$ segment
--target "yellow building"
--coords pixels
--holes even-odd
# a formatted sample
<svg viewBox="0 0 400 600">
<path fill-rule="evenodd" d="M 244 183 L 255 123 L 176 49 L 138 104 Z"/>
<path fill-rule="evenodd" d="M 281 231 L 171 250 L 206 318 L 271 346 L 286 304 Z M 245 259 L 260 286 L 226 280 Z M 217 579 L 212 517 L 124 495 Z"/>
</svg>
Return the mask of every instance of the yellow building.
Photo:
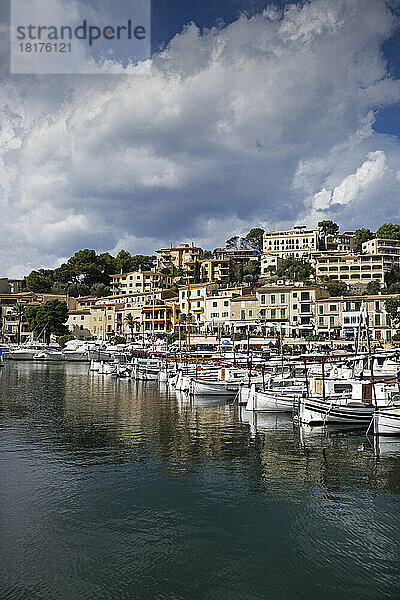
<svg viewBox="0 0 400 600">
<path fill-rule="evenodd" d="M 154 289 L 163 289 L 171 287 L 173 282 L 172 278 L 157 271 L 143 271 L 139 270 L 134 272 L 115 274 L 111 275 L 111 293 L 115 296 L 123 294 L 137 293 L 137 292 L 141 293 L 150 291 Z"/>
<path fill-rule="evenodd" d="M 161 249 L 156 251 L 158 261 L 157 266 L 159 270 L 165 268 L 170 269 L 174 268 L 181 269 L 185 272 L 189 269 L 193 268 L 193 263 L 197 260 L 201 260 L 204 251 L 199 247 L 195 246 L 193 241 L 190 246 L 188 243 L 182 243 L 178 246 L 173 246 L 171 243 L 169 248 Z"/>
<path fill-rule="evenodd" d="M 348 284 L 368 283 L 370 281 L 377 281 L 383 284 L 385 272 L 391 269 L 392 263 L 391 258 L 382 255 L 362 254 L 358 254 L 350 255 L 346 253 L 336 253 L 330 254 L 326 253 L 322 253 L 315 257 L 316 273 L 316 278 L 322 281 L 335 280 L 343 281 Z"/>
</svg>

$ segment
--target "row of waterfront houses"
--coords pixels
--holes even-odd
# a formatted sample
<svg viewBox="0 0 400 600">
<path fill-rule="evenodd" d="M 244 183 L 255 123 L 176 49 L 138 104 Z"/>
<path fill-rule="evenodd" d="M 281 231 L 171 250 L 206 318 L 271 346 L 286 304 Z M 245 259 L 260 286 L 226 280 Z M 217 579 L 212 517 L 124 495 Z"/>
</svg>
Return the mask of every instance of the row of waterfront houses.
<svg viewBox="0 0 400 600">
<path fill-rule="evenodd" d="M 229 335 L 248 332 L 274 340 L 281 337 L 288 343 L 301 344 L 310 339 L 310 334 L 318 336 L 319 340 L 334 341 L 345 344 L 355 341 L 362 314 L 368 315 L 372 340 L 377 344 L 390 344 L 396 328 L 385 308 L 385 300 L 399 295 L 375 295 L 330 297 L 327 291 L 316 285 L 290 284 L 284 285 L 268 285 L 252 290 L 245 286 L 221 288 L 213 284 L 194 284 L 180 287 L 177 293 L 170 290 L 160 290 L 99 298 L 86 298 L 78 299 L 79 306 L 70 312 L 68 323 L 71 333 L 82 339 L 113 339 L 116 335 L 135 340 L 179 332 L 187 333 L 189 327 L 192 334 L 205 335 Z"/>
<path fill-rule="evenodd" d="M 20 319 L 21 306 L 40 303 L 55 298 L 67 301 L 69 309 L 68 328 L 77 338 L 109 340 L 119 336 L 133 339 L 148 336 L 163 336 L 172 332 L 217 333 L 229 334 L 249 332 L 273 338 L 281 336 L 293 344 L 314 335 L 321 339 L 349 342 L 354 339 L 362 311 L 367 312 L 374 339 L 380 343 L 390 343 L 396 329 L 385 309 L 385 300 L 396 295 L 359 295 L 370 281 L 375 281 L 383 287 L 386 272 L 394 266 L 400 268 L 400 240 L 375 238 L 363 243 L 361 252 L 355 252 L 355 232 L 325 236 L 321 241 L 319 230 L 298 226 L 286 231 L 264 232 L 262 253 L 249 248 L 217 249 L 211 255 L 193 243 L 184 243 L 157 251 L 157 269 L 115 274 L 111 276 L 111 295 L 103 298 L 88 297 L 75 299 L 61 295 L 37 294 L 24 290 L 22 280 L 0 278 L 1 341 L 22 341 L 30 336 L 26 323 Z M 311 285 L 297 282 L 273 279 L 271 284 L 271 276 L 288 257 L 310 261 L 316 270 Z M 245 265 L 255 260 L 260 262 L 260 277 L 251 285 L 229 284 L 231 267 Z M 354 294 L 333 299 L 322 285 L 331 279 L 346 282 Z"/>
</svg>

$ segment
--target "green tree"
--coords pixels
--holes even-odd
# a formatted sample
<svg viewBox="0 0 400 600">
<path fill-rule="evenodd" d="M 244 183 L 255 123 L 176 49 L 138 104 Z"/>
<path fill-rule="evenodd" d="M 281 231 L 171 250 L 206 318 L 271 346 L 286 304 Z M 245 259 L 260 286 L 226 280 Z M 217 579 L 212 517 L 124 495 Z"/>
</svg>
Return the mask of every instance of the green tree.
<svg viewBox="0 0 400 600">
<path fill-rule="evenodd" d="M 96 252 L 93 250 L 85 249 L 77 252 L 68 260 L 68 264 L 71 268 L 74 275 L 74 282 L 81 282 L 90 287 L 92 285 L 100 280 L 101 280 L 101 267 Z"/>
<path fill-rule="evenodd" d="M 67 262 L 62 264 L 59 268 L 55 269 L 53 273 L 53 277 L 55 282 L 65 283 L 68 284 L 68 283 L 77 282 L 78 278 L 75 273 L 71 265 Z"/>
<path fill-rule="evenodd" d="M 399 267 L 394 263 L 392 263 L 390 270 L 389 270 L 384 274 L 384 278 L 387 289 L 390 289 L 392 285 L 397 283 L 400 282 L 400 278 Z"/>
<path fill-rule="evenodd" d="M 395 326 L 398 326 L 400 321 L 400 297 L 396 297 L 398 298 L 390 298 L 386 299 L 385 303 L 385 307 L 386 313 L 390 315 L 392 321 Z"/>
<path fill-rule="evenodd" d="M 318 222 L 318 227 L 320 231 L 320 237 L 324 237 L 328 235 L 336 235 L 339 231 L 339 225 L 334 222 L 331 220 L 325 220 Z"/>
<path fill-rule="evenodd" d="M 211 259 L 213 257 L 213 253 L 209 250 L 204 250 L 203 253 L 203 259 Z"/>
<path fill-rule="evenodd" d="M 27 307 L 25 313 L 25 317 L 28 323 L 30 330 L 36 329 L 38 332 L 45 331 L 47 343 L 49 343 L 51 334 L 62 335 L 69 333 L 65 324 L 68 318 L 68 311 L 67 304 L 58 300 L 51 300 L 40 306 Z"/>
<path fill-rule="evenodd" d="M 57 339 L 58 344 L 63 348 L 64 348 L 67 342 L 76 338 L 71 334 L 66 334 L 61 336 Z"/>
<path fill-rule="evenodd" d="M 234 266 L 234 264 L 232 258 L 229 259 L 228 270 L 228 282 L 229 284 L 233 284 L 236 280 L 236 272 Z"/>
<path fill-rule="evenodd" d="M 194 283 L 200 283 L 201 279 L 201 275 L 200 264 L 196 258 L 194 266 L 193 279 Z"/>
<path fill-rule="evenodd" d="M 400 224 L 384 223 L 378 229 L 376 233 L 376 238 L 395 239 L 400 239 Z"/>
<path fill-rule="evenodd" d="M 365 242 L 370 240 L 374 238 L 374 234 L 372 233 L 370 229 L 364 228 L 360 228 L 355 231 L 354 239 L 355 245 L 355 251 L 359 253 L 362 251 L 362 244 Z"/>
<path fill-rule="evenodd" d="M 366 292 L 369 294 L 373 294 L 371 295 L 378 294 L 381 290 L 380 284 L 378 281 L 374 280 L 369 282 L 368 282 L 366 286 Z"/>
<path fill-rule="evenodd" d="M 110 287 L 105 285 L 104 283 L 96 283 L 91 286 L 91 287 L 89 292 L 91 296 L 96 297 L 98 298 L 103 297 L 110 295 Z"/>
<path fill-rule="evenodd" d="M 115 266 L 116 268 L 115 273 L 125 272 L 136 271 L 140 269 L 144 271 L 154 268 L 156 260 L 156 256 L 136 255 L 132 256 L 130 253 L 122 249 L 117 255 L 115 261 L 116 261 Z"/>
<path fill-rule="evenodd" d="M 259 280 L 261 270 L 260 265 L 260 260 L 259 259 L 255 260 L 251 260 L 243 266 L 241 264 L 243 271 L 243 277 L 242 281 L 244 281 L 247 283 L 255 283 Z"/>
<path fill-rule="evenodd" d="M 47 293 L 50 291 L 53 284 L 53 271 L 48 269 L 39 269 L 31 272 L 25 279 L 25 284 L 28 289 L 34 292 L 43 293 Z"/>
<path fill-rule="evenodd" d="M 240 285 L 243 282 L 244 278 L 244 267 L 242 263 L 240 263 L 237 275 L 237 281 Z"/>
<path fill-rule="evenodd" d="M 263 248 L 263 239 L 264 229 L 258 227 L 256 228 L 252 228 L 243 240 L 244 244 L 248 247 L 262 252 Z"/>
<path fill-rule="evenodd" d="M 396 283 L 392 283 L 388 289 L 388 292 L 391 293 L 400 293 L 400 282 L 394 282 Z"/>
<path fill-rule="evenodd" d="M 233 236 L 227 240 L 226 241 L 226 249 L 231 249 L 236 250 L 240 248 L 240 237 L 236 235 L 237 236 Z"/>
<path fill-rule="evenodd" d="M 342 296 L 348 294 L 348 287 L 346 283 L 342 281 L 338 280 L 333 280 L 326 283 L 325 287 L 331 296 Z"/>
<path fill-rule="evenodd" d="M 296 281 L 305 281 L 309 279 L 314 274 L 314 270 L 310 264 L 306 261 L 292 257 L 288 257 L 281 265 L 277 270 L 277 274 L 278 278 L 285 279 L 290 279 Z"/>
<path fill-rule="evenodd" d="M 118 269 L 117 270 L 116 259 L 110 253 L 106 252 L 98 255 L 98 259 L 99 267 L 101 274 L 101 281 L 97 282 L 108 286 L 110 282 L 110 275 L 117 273 Z"/>
</svg>

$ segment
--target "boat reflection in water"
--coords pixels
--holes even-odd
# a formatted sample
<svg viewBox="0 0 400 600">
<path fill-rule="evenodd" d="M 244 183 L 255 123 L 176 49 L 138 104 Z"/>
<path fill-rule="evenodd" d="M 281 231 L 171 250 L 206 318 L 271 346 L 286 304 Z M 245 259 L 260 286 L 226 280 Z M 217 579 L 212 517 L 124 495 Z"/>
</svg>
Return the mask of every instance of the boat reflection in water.
<svg viewBox="0 0 400 600">
<path fill-rule="evenodd" d="M 256 414 L 220 397 L 191 398 L 155 381 L 139 381 L 94 375 L 84 363 L 9 362 L 0 372 L 0 415 L 2 550 L 0 565 L 0 598 L 78 600 L 83 598 L 136 599 L 160 598 L 265 599 L 284 600 L 301 598 L 316 600 L 397 598 L 400 587 L 398 521 L 400 470 L 397 439 L 388 452 L 382 445 L 390 440 L 379 440 L 379 455 L 363 430 L 350 430 L 345 426 L 293 427 L 291 414 Z"/>
<path fill-rule="evenodd" d="M 272 431 L 282 430 L 293 431 L 293 425 L 292 414 L 280 412 L 274 413 L 265 413 L 253 411 L 249 411 L 242 405 L 239 409 L 239 418 L 241 422 L 250 426 L 250 431 L 253 436 L 257 433 L 260 433 Z"/>
<path fill-rule="evenodd" d="M 392 437 L 388 436 L 374 436 L 373 440 L 374 444 L 374 451 L 376 456 L 381 457 L 396 458 L 400 458 L 400 440 L 399 436 Z"/>
</svg>

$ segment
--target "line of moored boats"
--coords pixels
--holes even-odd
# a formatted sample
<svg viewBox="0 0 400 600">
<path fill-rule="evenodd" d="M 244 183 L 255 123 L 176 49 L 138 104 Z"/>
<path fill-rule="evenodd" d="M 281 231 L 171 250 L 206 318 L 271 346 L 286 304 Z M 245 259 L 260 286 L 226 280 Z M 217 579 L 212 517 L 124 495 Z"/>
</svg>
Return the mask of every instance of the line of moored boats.
<svg viewBox="0 0 400 600">
<path fill-rule="evenodd" d="M 253 362 L 248 356 L 237 356 L 233 362 L 224 356 L 206 358 L 200 355 L 170 354 L 166 352 L 149 354 L 146 358 L 135 357 L 123 363 L 117 357 L 113 362 L 91 359 L 90 372 L 145 381 L 157 381 L 192 396 L 223 396 L 244 406 L 247 411 L 260 412 L 291 412 L 295 421 L 309 425 L 337 423 L 350 424 L 373 431 L 377 435 L 400 435 L 400 356 L 394 352 L 388 353 L 352 355 L 306 355 L 292 358 L 277 357 Z"/>
</svg>

